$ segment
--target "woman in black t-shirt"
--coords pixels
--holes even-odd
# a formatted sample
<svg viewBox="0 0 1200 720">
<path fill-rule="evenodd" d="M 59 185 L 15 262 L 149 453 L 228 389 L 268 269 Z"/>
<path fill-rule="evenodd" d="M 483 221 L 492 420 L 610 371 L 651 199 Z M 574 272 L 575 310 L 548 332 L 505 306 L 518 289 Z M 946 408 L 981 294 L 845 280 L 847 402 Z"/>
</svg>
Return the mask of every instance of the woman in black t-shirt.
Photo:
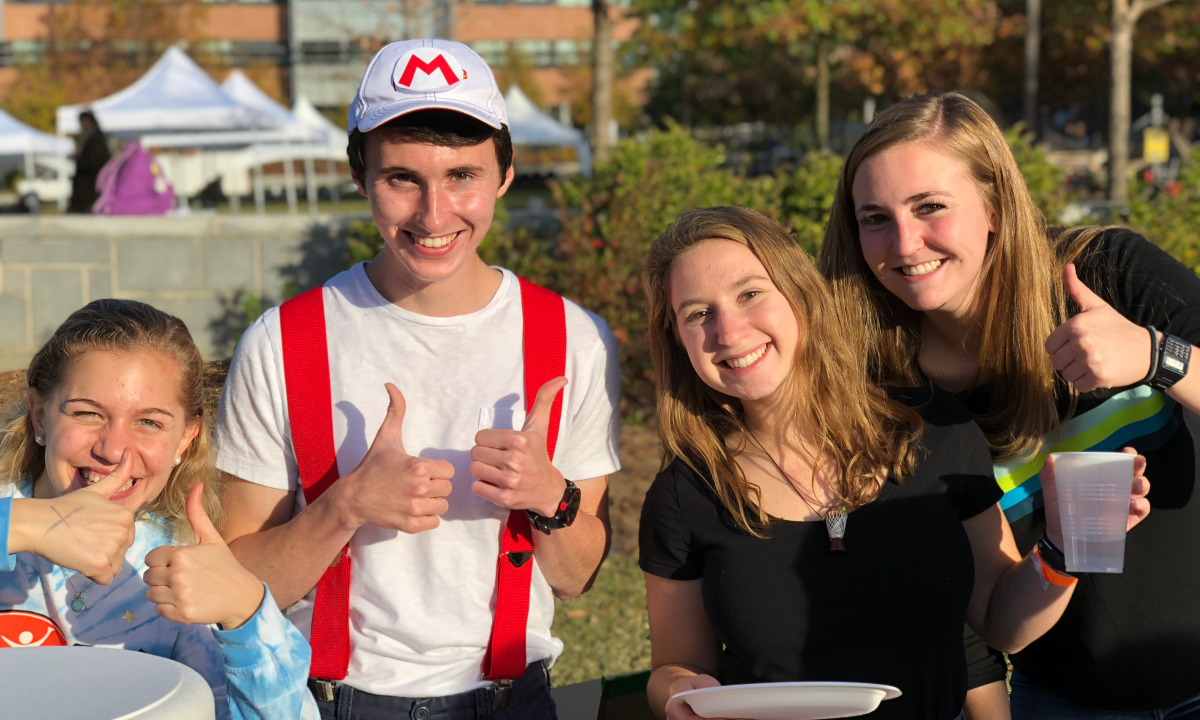
<svg viewBox="0 0 1200 720">
<path fill-rule="evenodd" d="M 982 426 L 992 450 L 995 480 L 1006 493 L 1001 502 L 1023 552 L 1039 541 L 1057 518 L 1056 508 L 1044 507 L 1038 477 L 1045 454 L 1062 449 L 1114 450 L 1128 445 L 1145 455 L 1154 479 L 1154 491 L 1137 482 L 1130 512 L 1148 518 L 1126 539 L 1124 573 L 1082 575 L 1063 618 L 1050 632 L 1013 657 L 1012 714 L 1016 719 L 1109 718 L 1113 712 L 1131 712 L 1128 718 L 1200 717 L 1200 500 L 1197 496 L 1200 390 L 1199 373 L 1179 374 L 1159 368 L 1154 359 L 1183 355 L 1200 341 L 1200 279 L 1135 233 L 1111 227 L 1049 231 L 1031 200 L 1003 133 L 978 105 L 954 93 L 907 99 L 881 113 L 847 156 L 819 258 L 820 269 L 831 282 L 845 324 L 862 329 L 875 376 L 882 382 L 915 385 L 933 383 L 958 395 Z M 1163 343 L 1166 334 L 1181 337 L 1177 352 Z"/>
<path fill-rule="evenodd" d="M 989 478 L 990 458 L 983 436 L 960 405 L 942 392 L 912 391 L 892 398 L 870 384 L 851 335 L 838 325 L 827 287 L 788 232 L 757 213 L 740 208 L 712 208 L 687 212 L 652 246 L 643 277 L 649 305 L 650 347 L 656 373 L 660 432 L 669 462 L 648 493 L 641 521 L 641 564 L 647 580 L 653 671 L 648 690 L 653 709 L 674 719 L 695 717 L 686 705 L 666 703 L 674 693 L 722 684 L 808 680 L 873 682 L 898 686 L 904 694 L 881 705 L 877 717 L 951 720 L 961 713 L 965 691 L 963 618 L 993 645 L 1016 651 L 1053 626 L 1073 592 L 1070 584 L 1043 587 L 1043 567 L 1020 557 L 997 501 L 1001 492 Z"/>
</svg>

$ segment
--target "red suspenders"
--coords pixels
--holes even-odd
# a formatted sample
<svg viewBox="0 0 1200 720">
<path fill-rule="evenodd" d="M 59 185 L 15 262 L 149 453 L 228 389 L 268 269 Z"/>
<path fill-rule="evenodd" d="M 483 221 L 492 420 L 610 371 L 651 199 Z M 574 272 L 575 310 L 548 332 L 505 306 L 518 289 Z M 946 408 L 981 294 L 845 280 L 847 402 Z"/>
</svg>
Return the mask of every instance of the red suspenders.
<svg viewBox="0 0 1200 720">
<path fill-rule="evenodd" d="M 339 477 L 334 443 L 330 377 L 322 287 L 316 287 L 282 304 L 280 311 L 282 351 L 291 437 L 306 503 L 311 504 Z M 312 651 L 310 677 L 337 680 L 345 679 L 350 655 L 349 628 L 349 594 L 351 558 L 344 547 L 334 565 L 327 569 L 318 583 L 310 636 Z"/>
<path fill-rule="evenodd" d="M 306 502 L 311 505 L 338 477 L 332 422 L 331 389 L 322 287 L 315 288 L 284 303 L 280 309 L 281 337 L 291 436 Z M 483 666 L 484 678 L 506 688 L 510 681 L 523 676 L 526 666 L 526 632 L 532 571 L 532 540 L 530 523 L 524 511 L 511 511 L 501 537 L 501 552 L 497 562 L 497 608 Z M 527 411 L 531 409 L 538 390 L 548 380 L 565 375 L 566 347 L 565 307 L 562 298 L 550 291 L 519 278 L 522 299 L 525 397 Z M 311 630 L 312 659 L 310 677 L 328 680 L 345 679 L 350 655 L 349 628 L 349 595 L 351 559 L 345 547 L 334 565 L 327 570 L 318 583 Z M 553 402 L 547 438 L 548 452 L 553 460 L 562 410 L 562 393 Z"/>
</svg>

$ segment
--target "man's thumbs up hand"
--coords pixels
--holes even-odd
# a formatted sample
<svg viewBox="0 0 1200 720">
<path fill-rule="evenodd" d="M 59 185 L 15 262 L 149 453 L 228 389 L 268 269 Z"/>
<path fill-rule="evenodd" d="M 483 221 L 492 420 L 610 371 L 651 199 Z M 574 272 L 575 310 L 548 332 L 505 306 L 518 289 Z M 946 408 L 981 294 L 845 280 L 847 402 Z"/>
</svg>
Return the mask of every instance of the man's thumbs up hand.
<svg viewBox="0 0 1200 720">
<path fill-rule="evenodd" d="M 560 377 L 549 381 L 540 388 L 535 398 L 534 404 L 527 416 L 522 428 L 522 432 L 529 432 L 540 433 L 543 438 L 547 437 L 550 421 L 550 416 L 554 402 L 559 393 L 565 388 L 568 382 L 566 377 Z"/>
<path fill-rule="evenodd" d="M 240 627 L 257 612 L 265 596 L 264 585 L 238 562 L 208 517 L 202 503 L 204 484 L 196 483 L 190 490 L 185 511 L 197 542 L 190 546 L 165 546 L 154 549 L 145 558 L 147 569 L 142 578 L 149 587 L 146 599 L 156 604 L 156 611 L 165 619 L 188 624 L 219 624 L 226 630 Z"/>
<path fill-rule="evenodd" d="M 549 518 L 556 513 L 566 487 L 564 478 L 553 466 L 548 455 L 546 441 L 553 401 L 568 383 L 564 376 L 546 382 L 539 391 L 520 431 L 514 430 L 484 429 L 476 434 L 476 446 L 472 449 L 470 472 L 478 480 L 471 488 L 476 494 L 500 506 L 518 510 L 529 509 Z"/>
<path fill-rule="evenodd" d="M 1081 311 L 1052 331 L 1045 343 L 1045 350 L 1051 354 L 1054 368 L 1080 392 L 1090 392 L 1099 388 L 1115 388 L 1140 383 L 1149 374 L 1151 353 L 1150 336 L 1147 330 L 1129 321 L 1078 279 L 1074 264 L 1068 264 L 1063 271 L 1064 287 Z"/>
<path fill-rule="evenodd" d="M 385 388 L 390 400 L 387 412 L 371 446 L 357 468 L 331 488 L 344 508 L 353 529 L 368 524 L 412 534 L 436 528 L 440 523 L 440 517 L 450 508 L 447 499 L 453 488 L 451 481 L 455 473 L 453 464 L 444 460 L 411 456 L 405 450 L 402 433 L 407 404 L 400 390 L 393 383 L 386 383 Z"/>
</svg>

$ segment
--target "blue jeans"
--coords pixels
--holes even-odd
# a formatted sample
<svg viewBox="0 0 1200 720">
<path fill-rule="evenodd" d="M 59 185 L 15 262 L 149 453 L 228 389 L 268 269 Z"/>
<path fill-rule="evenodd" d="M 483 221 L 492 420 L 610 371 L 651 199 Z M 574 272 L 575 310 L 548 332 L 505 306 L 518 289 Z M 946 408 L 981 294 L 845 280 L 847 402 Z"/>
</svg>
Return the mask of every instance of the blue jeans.
<svg viewBox="0 0 1200 720">
<path fill-rule="evenodd" d="M 511 699 L 507 708 L 497 711 L 492 710 L 494 691 L 489 687 L 449 696 L 430 698 L 405 698 L 376 695 L 347 686 L 339 687 L 334 702 L 317 702 L 322 720 L 557 720 L 556 707 L 550 691 L 549 675 L 540 661 L 529 665 L 524 676 L 513 684 Z"/>
<path fill-rule="evenodd" d="M 1013 720 L 1200 720 L 1200 697 L 1192 698 L 1172 707 L 1147 711 L 1113 711 L 1089 708 L 1075 703 L 1033 683 L 1015 670 L 1011 678 L 1010 708 Z"/>
</svg>

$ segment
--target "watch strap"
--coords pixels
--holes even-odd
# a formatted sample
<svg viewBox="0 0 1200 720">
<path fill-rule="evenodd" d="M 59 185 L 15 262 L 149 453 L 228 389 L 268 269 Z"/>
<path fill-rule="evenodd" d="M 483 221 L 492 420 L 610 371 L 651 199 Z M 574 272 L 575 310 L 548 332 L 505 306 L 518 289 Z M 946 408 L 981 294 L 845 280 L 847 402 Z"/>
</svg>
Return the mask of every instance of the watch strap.
<svg viewBox="0 0 1200 720">
<path fill-rule="evenodd" d="M 571 481 L 564 478 L 566 486 L 557 510 L 553 516 L 546 517 L 532 510 L 525 510 L 532 525 L 543 533 L 549 534 L 552 530 L 565 528 L 571 525 L 575 519 L 572 510 L 572 506 L 577 513 L 578 503 L 571 503 L 575 496 L 580 492 L 577 486 Z"/>
<path fill-rule="evenodd" d="M 1146 376 L 1141 382 L 1141 384 L 1149 384 L 1154 378 L 1157 372 L 1159 361 L 1159 340 L 1156 328 L 1152 324 L 1144 327 L 1149 332 L 1150 338 L 1150 364 L 1148 372 Z"/>
<path fill-rule="evenodd" d="M 1031 553 L 1033 565 L 1038 574 L 1042 589 L 1047 590 L 1052 585 L 1065 588 L 1073 586 L 1078 582 L 1078 578 L 1066 571 L 1064 555 L 1044 534 Z"/>
</svg>

